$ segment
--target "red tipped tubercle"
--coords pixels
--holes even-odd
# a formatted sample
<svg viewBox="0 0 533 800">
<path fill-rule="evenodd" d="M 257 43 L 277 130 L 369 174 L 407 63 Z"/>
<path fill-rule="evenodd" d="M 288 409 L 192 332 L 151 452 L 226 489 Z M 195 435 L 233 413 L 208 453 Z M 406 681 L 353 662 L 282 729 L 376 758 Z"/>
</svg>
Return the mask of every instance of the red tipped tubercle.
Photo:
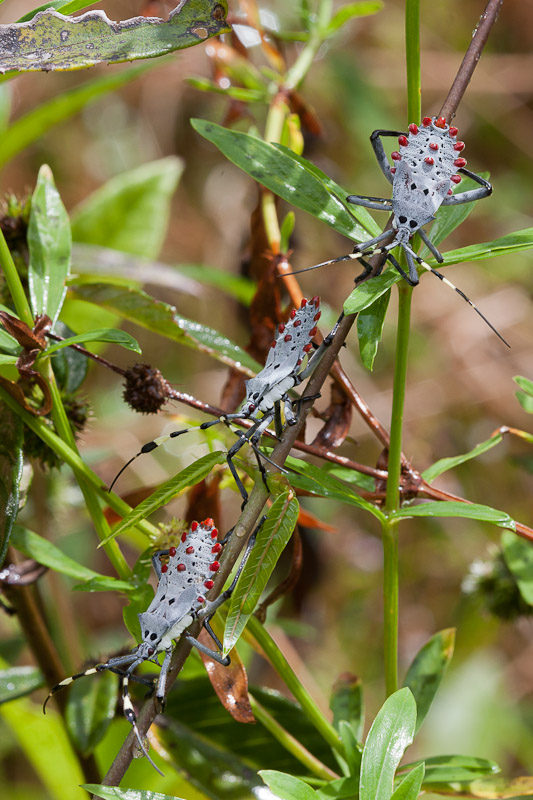
<svg viewBox="0 0 533 800">
<path fill-rule="evenodd" d="M 193 521 L 191 524 L 191 529 L 194 533 L 197 530 L 198 526 L 199 523 L 197 521 Z"/>
<path fill-rule="evenodd" d="M 456 136 L 458 132 L 458 128 L 454 127 L 451 126 L 449 129 L 449 135 L 453 137 L 455 137 Z"/>
<path fill-rule="evenodd" d="M 395 161 L 397 161 L 401 160 L 401 154 L 397 151 L 393 151 L 391 154 L 391 158 Z"/>
<path fill-rule="evenodd" d="M 423 118 L 422 123 L 425 127 L 428 127 L 430 125 L 431 125 L 432 120 L 431 118 L 426 116 L 426 117 Z"/>
<path fill-rule="evenodd" d="M 466 166 L 467 162 L 465 158 L 460 157 L 454 160 L 454 165 L 459 168 Z"/>
<path fill-rule="evenodd" d="M 414 123 L 410 123 L 408 127 L 409 132 L 414 135 L 418 134 L 419 130 L 418 126 Z"/>
<path fill-rule="evenodd" d="M 403 134 L 398 137 L 398 142 L 400 146 L 407 146 L 408 144 L 408 138 L 404 135 Z"/>
<path fill-rule="evenodd" d="M 169 554 L 172 558 L 173 557 L 176 555 L 176 547 L 170 547 L 169 550 Z"/>
<path fill-rule="evenodd" d="M 310 302 L 314 305 L 317 306 L 320 304 L 320 297 L 318 296 L 314 296 L 311 300 Z"/>
<path fill-rule="evenodd" d="M 442 116 L 441 116 L 436 119 L 435 124 L 436 127 L 443 128 L 443 130 L 446 126 L 446 119 Z"/>
</svg>

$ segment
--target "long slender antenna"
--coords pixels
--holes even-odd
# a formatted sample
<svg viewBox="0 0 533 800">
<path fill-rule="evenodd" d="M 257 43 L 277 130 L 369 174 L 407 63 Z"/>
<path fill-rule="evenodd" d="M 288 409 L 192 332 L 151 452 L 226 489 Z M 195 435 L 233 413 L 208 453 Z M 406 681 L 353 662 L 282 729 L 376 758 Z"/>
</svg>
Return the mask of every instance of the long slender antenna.
<svg viewBox="0 0 533 800">
<path fill-rule="evenodd" d="M 353 252 L 349 254 L 333 259 L 302 269 L 287 273 L 283 273 L 282 278 L 290 275 L 295 275 L 310 271 L 343 261 L 356 260 L 360 259 L 364 257 L 386 252 L 384 248 L 374 250 L 358 252 Z"/>
<path fill-rule="evenodd" d="M 426 270 L 432 273 L 461 296 L 475 311 L 483 320 L 488 326 L 509 349 L 511 346 L 495 327 L 471 300 L 467 295 L 452 283 L 441 273 L 433 268 L 409 248 L 416 261 Z"/>
<path fill-rule="evenodd" d="M 113 480 L 108 490 L 110 493 L 118 479 L 129 466 L 134 461 L 141 455 L 151 452 L 159 446 L 169 440 L 195 429 L 197 428 L 195 427 L 174 431 L 169 434 L 165 434 L 145 444 L 137 454 L 135 455 L 122 467 Z"/>
</svg>

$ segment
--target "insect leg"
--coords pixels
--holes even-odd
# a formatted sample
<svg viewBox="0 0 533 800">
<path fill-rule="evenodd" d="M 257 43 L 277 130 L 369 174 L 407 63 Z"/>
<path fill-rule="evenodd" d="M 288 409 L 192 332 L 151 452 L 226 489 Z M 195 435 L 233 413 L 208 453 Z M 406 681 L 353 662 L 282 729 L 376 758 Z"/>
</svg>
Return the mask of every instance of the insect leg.
<svg viewBox="0 0 533 800">
<path fill-rule="evenodd" d="M 418 273 L 415 262 L 414 257 L 416 257 L 414 253 L 409 247 L 403 246 L 402 248 L 406 256 L 408 267 L 409 273 L 406 279 L 409 284 L 414 287 L 419 284 L 419 278 Z M 405 272 L 404 275 L 405 278 Z"/>
<path fill-rule="evenodd" d="M 137 659 L 130 667 L 124 676 L 123 681 L 122 700 L 123 698 L 123 712 L 125 717 L 132 727 L 141 749 L 144 755 L 157 772 L 164 777 L 164 775 L 151 758 L 145 746 L 137 726 L 136 716 L 129 693 L 129 678 L 132 671 L 141 663 L 143 659 Z"/>
<path fill-rule="evenodd" d="M 278 439 L 282 437 L 281 436 L 283 431 L 283 426 L 281 416 L 280 402 L 276 401 L 274 408 L 275 413 L 274 416 L 275 432 Z"/>
<path fill-rule="evenodd" d="M 370 141 L 374 151 L 376 158 L 381 169 L 387 180 L 392 184 L 393 180 L 393 177 L 391 173 L 391 167 L 386 156 L 381 138 L 383 136 L 392 137 L 396 137 L 402 134 L 403 132 L 377 129 L 370 135 Z"/>
<path fill-rule="evenodd" d="M 423 242 L 428 248 L 439 264 L 444 260 L 442 255 L 430 239 L 425 231 L 421 227 L 418 231 L 418 233 Z"/>
<path fill-rule="evenodd" d="M 165 650 L 165 654 L 157 683 L 156 698 L 162 710 L 163 710 L 165 705 L 166 685 L 167 676 L 170 665 L 174 647 L 171 647 Z"/>
<path fill-rule="evenodd" d="M 510 345 L 505 339 L 470 299 L 467 295 L 447 279 L 444 275 L 433 268 L 417 255 L 411 251 L 412 255 L 421 266 L 426 270 L 437 276 L 440 280 L 451 288 L 461 296 L 476 312 L 498 337 L 508 348 Z"/>
<path fill-rule="evenodd" d="M 372 209 L 392 212 L 392 203 L 389 199 L 369 196 L 349 195 L 346 199 L 349 203 Z"/>
<path fill-rule="evenodd" d="M 188 632 L 184 632 L 183 634 L 189 643 L 195 647 L 201 652 L 224 666 L 229 666 L 230 662 L 229 656 L 223 657 L 219 652 L 208 647 L 198 640 Z"/>
<path fill-rule="evenodd" d="M 388 255 L 388 259 L 392 265 L 409 284 L 409 277 L 397 260 L 390 252 Z"/>
<path fill-rule="evenodd" d="M 447 196 L 442 203 L 443 206 L 462 204 L 479 200 L 491 195 L 493 189 L 491 184 L 485 179 L 473 172 L 461 167 L 458 171 L 480 184 L 480 188 L 471 190 L 464 192 Z"/>
</svg>

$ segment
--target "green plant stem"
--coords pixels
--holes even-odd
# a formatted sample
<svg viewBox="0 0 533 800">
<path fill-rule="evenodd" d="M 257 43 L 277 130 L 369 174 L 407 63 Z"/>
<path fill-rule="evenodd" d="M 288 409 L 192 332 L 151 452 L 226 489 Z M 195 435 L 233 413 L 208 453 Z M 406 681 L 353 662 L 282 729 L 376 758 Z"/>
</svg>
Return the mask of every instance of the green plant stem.
<svg viewBox="0 0 533 800">
<path fill-rule="evenodd" d="M 47 426 L 44 420 L 34 416 L 21 407 L 4 389 L 0 387 L 0 399 L 7 405 L 49 446 L 53 449 L 56 454 L 72 468 L 75 473 L 83 477 L 89 484 L 95 488 L 98 494 L 104 501 L 108 505 L 122 517 L 126 516 L 132 510 L 131 506 L 113 493 L 109 492 L 99 476 L 91 470 L 83 461 L 77 452 L 73 451 L 62 439 Z M 158 536 L 158 529 L 147 521 L 137 523 L 135 527 L 151 540 Z M 117 542 L 111 542 L 113 546 Z"/>
<path fill-rule="evenodd" d="M 256 718 L 277 740 L 280 744 L 311 772 L 319 778 L 328 781 L 334 780 L 341 777 L 324 764 L 305 748 L 298 740 L 282 727 L 268 711 L 249 693 L 248 696 L 253 713 Z"/>
<path fill-rule="evenodd" d="M 34 322 L 33 317 L 29 303 L 24 291 L 21 281 L 3 232 L 0 229 L 0 261 L 6 282 L 15 306 L 16 311 L 20 319 L 32 329 Z"/>
<path fill-rule="evenodd" d="M 399 299 L 398 322 L 391 422 L 388 470 L 385 510 L 390 513 L 400 508 L 400 490 L 402 441 L 402 430 L 406 383 L 412 289 L 404 280 L 398 284 Z M 387 696 L 393 693 L 398 689 L 398 617 L 399 613 L 398 584 L 398 526 L 388 521 L 382 524 L 382 534 L 384 558 L 384 644 L 385 676 Z"/>
<path fill-rule="evenodd" d="M 407 87 L 407 108 L 408 122 L 414 122 L 419 123 L 421 118 L 421 79 L 420 56 L 420 0 L 406 0 L 405 23 L 406 55 Z"/>
<path fill-rule="evenodd" d="M 302 50 L 291 68 L 287 72 L 284 82 L 284 87 L 289 90 L 297 89 L 300 86 L 308 72 L 325 38 L 325 32 L 331 19 L 332 9 L 332 0 L 320 0 L 317 10 L 316 21 L 310 31 L 309 39 Z"/>
<path fill-rule="evenodd" d="M 344 752 L 343 745 L 337 732 L 334 728 L 324 717 L 322 713 L 307 691 L 302 685 L 277 645 L 261 623 L 252 615 L 247 624 L 247 631 L 257 641 L 274 668 L 293 695 L 300 704 L 304 712 L 310 721 L 329 744 L 343 756 Z"/>
</svg>

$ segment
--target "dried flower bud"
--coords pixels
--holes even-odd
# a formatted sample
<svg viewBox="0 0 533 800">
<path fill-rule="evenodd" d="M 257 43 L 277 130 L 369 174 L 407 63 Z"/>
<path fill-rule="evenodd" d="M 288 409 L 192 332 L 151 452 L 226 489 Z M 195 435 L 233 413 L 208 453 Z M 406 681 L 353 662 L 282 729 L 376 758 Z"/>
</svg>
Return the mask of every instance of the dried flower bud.
<svg viewBox="0 0 533 800">
<path fill-rule="evenodd" d="M 146 414 L 157 413 L 168 399 L 169 385 L 159 370 L 145 363 L 138 363 L 126 371 L 123 398 L 133 410 Z"/>
</svg>

